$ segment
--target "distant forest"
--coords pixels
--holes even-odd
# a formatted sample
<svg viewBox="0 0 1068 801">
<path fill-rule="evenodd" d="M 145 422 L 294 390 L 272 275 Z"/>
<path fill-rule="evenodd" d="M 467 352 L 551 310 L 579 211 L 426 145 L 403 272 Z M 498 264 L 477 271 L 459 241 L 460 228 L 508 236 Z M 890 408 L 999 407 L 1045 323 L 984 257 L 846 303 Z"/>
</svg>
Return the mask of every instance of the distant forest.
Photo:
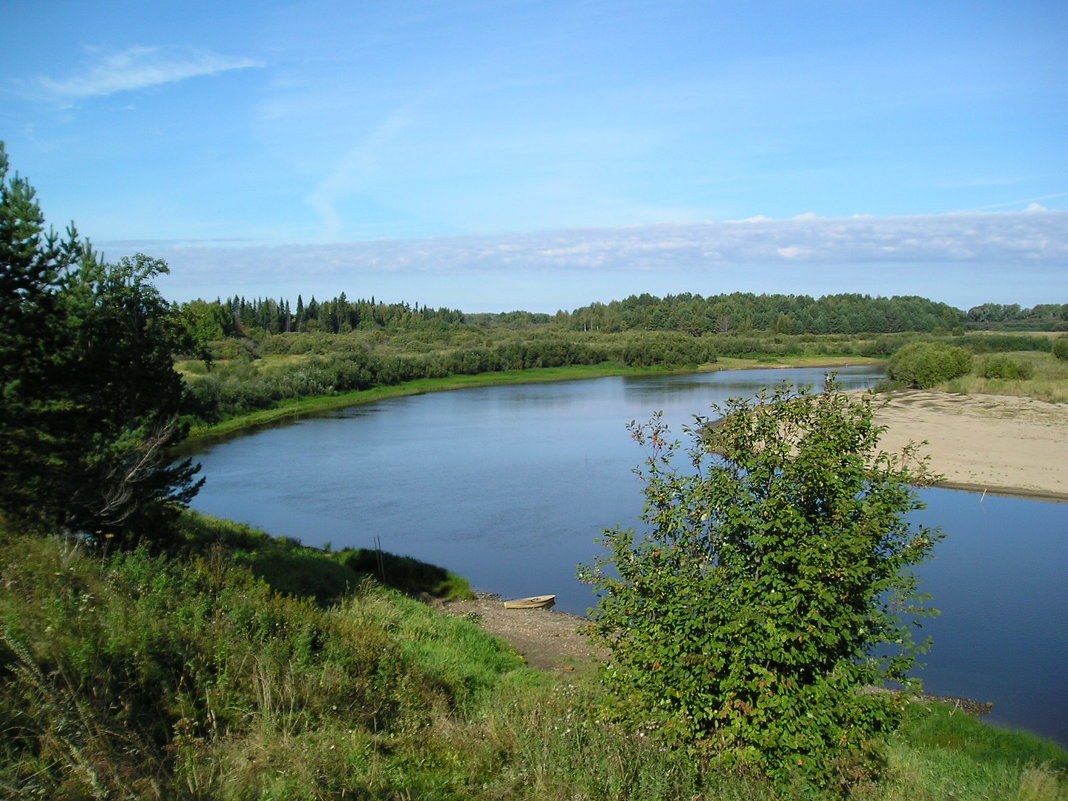
<svg viewBox="0 0 1068 801">
<path fill-rule="evenodd" d="M 630 368 L 682 367 L 713 363 L 724 357 L 748 358 L 808 355 L 888 357 L 916 338 L 946 338 L 974 353 L 1017 350 L 1051 350 L 1053 338 L 1024 331 L 1068 331 L 1068 305 L 1047 304 L 1028 309 L 1013 305 L 986 304 L 966 311 L 918 297 L 875 298 L 851 293 L 821 297 L 737 293 L 705 297 L 683 293 L 660 298 L 645 294 L 550 315 L 519 311 L 496 314 L 465 314 L 461 310 L 367 300 L 350 300 L 343 294 L 327 301 L 230 298 L 186 303 L 180 309 L 190 344 L 181 368 L 187 380 L 187 407 L 194 418 L 210 423 L 301 398 L 336 394 L 417 380 L 512 370 L 605 364 Z M 999 335 L 974 329 L 1000 329 Z"/>
<path fill-rule="evenodd" d="M 1068 304 L 1041 304 L 1028 308 L 1013 304 L 986 303 L 965 311 L 917 296 L 874 297 L 860 294 L 841 294 L 822 296 L 738 293 L 704 296 L 687 293 L 657 297 L 646 293 L 549 315 L 520 311 L 492 314 L 466 314 L 459 310 L 361 299 L 349 300 L 344 293 L 332 299 L 318 302 L 313 296 L 306 304 L 300 295 L 293 307 L 288 300 L 232 298 L 210 302 L 199 300 L 182 305 L 184 319 L 201 342 L 248 336 L 255 331 L 267 334 L 304 333 L 343 334 L 359 330 L 431 328 L 444 329 L 458 325 L 482 327 L 539 328 L 610 333 L 629 331 L 672 331 L 697 337 L 706 334 L 887 334 L 908 332 L 933 333 L 983 329 L 1031 331 L 1068 330 Z"/>
</svg>

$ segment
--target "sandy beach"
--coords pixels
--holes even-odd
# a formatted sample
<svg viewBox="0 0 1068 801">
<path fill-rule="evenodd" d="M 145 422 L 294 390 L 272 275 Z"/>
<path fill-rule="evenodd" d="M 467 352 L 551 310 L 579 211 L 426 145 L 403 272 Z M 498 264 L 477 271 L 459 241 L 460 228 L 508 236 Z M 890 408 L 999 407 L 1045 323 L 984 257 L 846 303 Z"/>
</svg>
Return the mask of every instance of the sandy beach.
<svg viewBox="0 0 1068 801">
<path fill-rule="evenodd" d="M 1068 501 L 1068 404 L 1053 404 L 1032 399 L 992 395 L 961 395 L 919 390 L 891 392 L 885 406 L 877 405 L 876 422 L 889 427 L 881 441 L 881 449 L 893 452 L 909 441 L 928 441 L 922 450 L 930 456 L 933 470 L 945 477 L 944 486 L 994 493 Z"/>
</svg>

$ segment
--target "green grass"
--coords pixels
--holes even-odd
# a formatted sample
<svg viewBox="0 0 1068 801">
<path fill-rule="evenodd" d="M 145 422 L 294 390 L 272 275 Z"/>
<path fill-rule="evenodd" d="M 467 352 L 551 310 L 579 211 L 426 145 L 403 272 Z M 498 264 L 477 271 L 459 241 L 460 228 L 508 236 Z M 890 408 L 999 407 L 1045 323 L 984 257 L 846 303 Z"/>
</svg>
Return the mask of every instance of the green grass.
<svg viewBox="0 0 1068 801">
<path fill-rule="evenodd" d="M 1011 352 L 976 356 L 972 372 L 965 376 L 948 382 L 938 388 L 945 391 L 966 394 L 989 394 L 1028 397 L 1055 403 L 1068 403 L 1068 361 L 1058 359 L 1048 352 L 1034 351 L 1017 351 Z M 1033 370 L 1033 377 L 1026 379 L 995 379 L 982 377 L 982 369 L 985 360 L 995 356 L 1028 365 Z"/>
<path fill-rule="evenodd" d="M 197 517 L 171 555 L 154 555 L 145 549 L 101 557 L 66 539 L 0 535 L 0 798 L 99 799 L 420 799 L 499 801 L 546 799 L 604 799 L 760 801 L 801 797 L 797 792 L 778 793 L 757 779 L 717 770 L 714 762 L 663 749 L 651 732 L 629 730 L 615 719 L 591 670 L 552 675 L 528 670 L 510 648 L 461 617 L 450 617 L 366 578 L 330 603 L 278 593 L 242 561 L 249 552 L 302 554 L 300 544 L 272 538 L 243 526 Z M 888 744 L 888 771 L 882 783 L 855 787 L 853 797 L 867 801 L 967 799 L 1068 799 L 1068 753 L 1025 733 L 1000 731 L 942 706 L 916 706 L 904 730 Z"/>
<path fill-rule="evenodd" d="M 466 579 L 441 567 L 423 562 L 413 558 L 370 549 L 347 548 L 337 552 L 308 547 L 291 538 L 273 537 L 249 526 L 187 510 L 178 521 L 176 539 L 171 547 L 187 554 L 201 553 L 221 545 L 235 563 L 248 567 L 254 575 L 266 581 L 276 592 L 315 599 L 319 604 L 328 604 L 348 594 L 365 579 L 374 578 L 381 584 L 413 596 L 428 596 L 439 599 L 469 599 L 475 597 Z"/>
<path fill-rule="evenodd" d="M 409 381 L 405 383 L 334 395 L 305 398 L 283 402 L 274 408 L 244 414 L 213 425 L 194 426 L 190 433 L 189 441 L 226 437 L 244 430 L 270 425 L 291 418 L 330 411 L 392 398 L 482 386 L 534 383 L 589 379 L 610 376 L 642 375 L 672 372 L 666 368 L 638 368 L 609 363 L 595 365 L 578 365 L 563 367 L 505 371 Z"/>
<path fill-rule="evenodd" d="M 900 736 L 891 742 L 889 757 L 890 772 L 888 781 L 871 791 L 870 798 L 882 801 L 942 801 L 946 799 L 967 799 L 971 801 L 1062 801 L 1068 797 L 1068 752 L 1051 742 L 1022 731 L 1003 730 L 993 727 L 942 704 L 916 705 Z"/>
<path fill-rule="evenodd" d="M 154 556 L 144 549 L 102 558 L 69 541 L 8 535 L 4 537 L 0 591 L 0 798 L 195 798 L 200 799 L 396 797 L 424 781 L 418 753 L 430 727 L 481 707 L 503 674 L 523 669 L 521 661 L 508 647 L 463 619 L 451 618 L 367 580 L 326 609 L 309 598 L 280 595 L 218 545 L 194 557 Z"/>
</svg>

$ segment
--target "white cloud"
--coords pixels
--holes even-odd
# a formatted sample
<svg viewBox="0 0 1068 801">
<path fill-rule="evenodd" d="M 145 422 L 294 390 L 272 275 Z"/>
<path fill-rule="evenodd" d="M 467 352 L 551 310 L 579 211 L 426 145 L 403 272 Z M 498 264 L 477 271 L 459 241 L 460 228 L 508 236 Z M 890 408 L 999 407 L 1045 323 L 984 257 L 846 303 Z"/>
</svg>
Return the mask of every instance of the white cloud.
<svg viewBox="0 0 1068 801">
<path fill-rule="evenodd" d="M 884 265 L 996 265 L 1003 272 L 1025 264 L 1056 274 L 1068 261 L 1068 211 L 1037 211 L 897 217 L 816 218 L 687 224 L 665 224 L 606 229 L 548 231 L 497 236 L 368 241 L 314 245 L 246 246 L 221 247 L 217 244 L 103 243 L 109 257 L 141 249 L 168 260 L 176 272 L 199 273 L 206 279 L 217 277 L 223 266 L 241 283 L 253 287 L 260 276 L 308 278 L 315 275 L 368 276 L 390 272 L 414 276 L 480 275 L 483 279 L 521 272 L 534 276 L 585 273 L 601 276 L 641 273 L 713 274 L 747 265 L 765 267 L 806 264 L 811 270 L 849 265 L 884 270 Z"/>
<path fill-rule="evenodd" d="M 548 312 L 642 293 L 697 292 L 703 294 L 737 291 L 819 295 L 846 292 L 885 295 L 921 295 L 964 308 L 991 301 L 1030 305 L 1068 298 L 1068 211 L 1036 211 L 881 218 L 829 218 L 634 226 L 628 228 L 548 231 L 513 235 L 268 246 L 234 242 L 99 242 L 109 260 L 139 251 L 167 260 L 172 270 L 160 287 L 173 300 L 236 295 L 274 297 L 329 297 L 344 291 L 351 297 L 374 295 L 479 311 L 522 309 Z"/>
<path fill-rule="evenodd" d="M 97 61 L 83 74 L 60 80 L 44 77 L 38 78 L 38 84 L 49 96 L 67 100 L 108 95 L 182 81 L 190 78 L 212 75 L 232 70 L 266 66 L 263 62 L 254 59 L 229 57 L 205 51 L 198 51 L 184 54 L 168 53 L 157 47 L 134 46 L 117 52 L 107 53 L 94 53 Z"/>
</svg>

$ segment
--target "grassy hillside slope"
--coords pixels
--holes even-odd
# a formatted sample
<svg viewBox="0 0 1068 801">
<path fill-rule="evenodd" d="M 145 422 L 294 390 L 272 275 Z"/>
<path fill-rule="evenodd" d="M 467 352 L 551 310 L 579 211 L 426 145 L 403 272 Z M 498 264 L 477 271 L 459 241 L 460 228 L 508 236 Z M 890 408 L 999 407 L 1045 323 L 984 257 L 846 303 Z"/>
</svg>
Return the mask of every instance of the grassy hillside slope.
<svg viewBox="0 0 1068 801">
<path fill-rule="evenodd" d="M 191 517 L 183 544 L 167 555 L 136 551 L 97 556 L 66 540 L 3 534 L 0 542 L 0 798 L 97 799 L 612 799 L 775 799 L 768 787 L 660 748 L 655 738 L 625 731 L 616 721 L 591 674 L 549 675 L 529 670 L 505 644 L 484 633 L 473 620 L 447 617 L 345 565 L 343 559 L 220 521 Z M 946 708 L 917 706 L 908 728 L 889 744 L 887 779 L 879 786 L 856 787 L 855 797 L 869 799 L 1068 799 L 1068 753 L 1029 735 L 998 731 Z"/>
</svg>

